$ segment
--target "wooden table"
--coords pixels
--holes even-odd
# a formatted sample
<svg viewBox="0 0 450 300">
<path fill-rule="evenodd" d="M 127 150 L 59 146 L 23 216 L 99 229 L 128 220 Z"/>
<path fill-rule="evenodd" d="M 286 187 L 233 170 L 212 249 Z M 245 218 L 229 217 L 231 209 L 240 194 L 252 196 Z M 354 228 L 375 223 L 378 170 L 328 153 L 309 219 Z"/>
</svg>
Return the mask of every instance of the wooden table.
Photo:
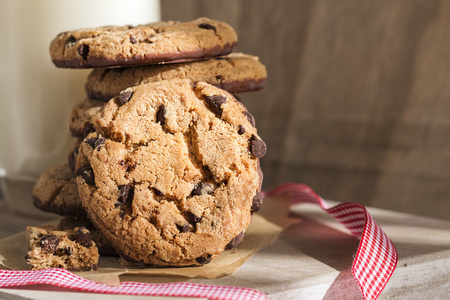
<svg viewBox="0 0 450 300">
<path fill-rule="evenodd" d="M 273 245 L 262 249 L 254 255 L 233 275 L 214 280 L 175 278 L 155 276 L 121 276 L 122 281 L 140 280 L 147 282 L 187 281 L 205 284 L 232 285 L 256 288 L 268 294 L 271 299 L 362 299 L 350 270 L 353 255 L 358 247 L 358 240 L 347 234 L 346 230 L 338 224 L 316 206 L 308 205 L 297 205 L 293 209 L 299 216 L 298 222 L 283 232 Z M 378 299 L 448 299 L 450 292 L 450 222 L 437 220 L 406 214 L 377 209 L 369 208 L 370 213 L 395 244 L 399 255 L 398 265 L 391 279 Z M 15 215 L 0 201 L 0 238 L 22 231 L 27 224 L 41 224 L 43 220 L 27 216 Z M 0 298 L 15 299 L 61 299 L 61 290 L 55 291 L 48 287 L 30 288 L 0 289 Z M 126 299 L 126 296 L 83 293 L 84 299 Z M 64 292 L 64 299 L 79 299 L 80 294 L 68 291 Z M 136 296 L 135 299 L 184 299 Z"/>
</svg>

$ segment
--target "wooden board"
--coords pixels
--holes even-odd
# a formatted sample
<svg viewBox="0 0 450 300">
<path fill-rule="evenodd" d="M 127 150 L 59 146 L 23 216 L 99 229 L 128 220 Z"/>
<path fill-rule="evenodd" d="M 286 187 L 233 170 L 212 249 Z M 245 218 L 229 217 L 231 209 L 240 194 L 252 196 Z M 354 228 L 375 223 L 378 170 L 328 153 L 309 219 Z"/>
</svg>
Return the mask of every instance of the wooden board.
<svg viewBox="0 0 450 300">
<path fill-rule="evenodd" d="M 350 270 L 353 257 L 359 242 L 355 237 L 349 235 L 345 229 L 317 206 L 307 204 L 294 206 L 293 210 L 297 216 L 295 224 L 286 229 L 272 245 L 262 249 L 255 254 L 234 274 L 214 280 L 179 277 L 132 275 L 119 277 L 121 281 L 136 281 L 156 283 L 179 281 L 187 281 L 195 283 L 240 286 L 255 288 L 267 293 L 272 300 L 297 299 L 325 299 L 329 300 L 348 299 L 363 299 Z M 393 242 L 399 254 L 399 262 L 391 279 L 378 299 L 447 299 L 450 294 L 450 229 L 450 222 L 442 221 L 378 209 L 369 208 L 369 212 Z M 0 289 L 0 299 L 3 293 L 17 295 L 33 299 L 60 299 L 62 290 L 43 286 L 34 286 L 29 288 L 7 289 Z M 5 215 L 12 213 L 0 201 L 0 228 L 4 229 L 9 223 Z M 82 293 L 90 299 L 124 299 L 125 297 L 97 294 Z M 16 216 L 15 225 L 20 228 L 38 220 Z M 63 295 L 67 299 L 79 299 L 79 293 L 68 293 Z M 154 299 L 151 297 L 142 297 L 142 299 Z"/>
</svg>

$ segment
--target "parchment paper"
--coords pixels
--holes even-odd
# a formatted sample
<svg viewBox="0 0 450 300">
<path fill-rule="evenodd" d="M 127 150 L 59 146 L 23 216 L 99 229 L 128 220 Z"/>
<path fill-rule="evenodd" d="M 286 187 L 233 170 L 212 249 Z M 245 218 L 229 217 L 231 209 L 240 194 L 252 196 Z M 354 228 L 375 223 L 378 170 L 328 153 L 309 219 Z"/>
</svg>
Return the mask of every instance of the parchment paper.
<svg viewBox="0 0 450 300">
<path fill-rule="evenodd" d="M 219 278 L 234 273 L 241 266 L 259 249 L 272 243 L 282 231 L 293 222 L 287 217 L 288 207 L 288 202 L 266 198 L 264 201 L 263 209 L 258 213 L 253 215 L 253 219 L 245 234 L 243 242 L 237 248 L 225 251 L 219 256 L 213 259 L 211 263 L 198 267 L 175 267 L 165 268 L 146 267 L 141 265 L 127 266 L 120 265 L 119 258 L 106 256 L 100 257 L 97 271 L 77 272 L 78 275 L 101 283 L 113 285 L 120 285 L 119 276 L 124 274 L 137 275 L 152 275 L 179 276 L 191 278 L 205 278 L 210 279 Z M 25 236 L 25 231 L 1 240 L 0 241 L 0 268 L 4 268 L 18 270 L 25 270 L 29 269 L 25 257 L 27 250 Z M 57 224 L 59 219 L 45 224 Z"/>
</svg>

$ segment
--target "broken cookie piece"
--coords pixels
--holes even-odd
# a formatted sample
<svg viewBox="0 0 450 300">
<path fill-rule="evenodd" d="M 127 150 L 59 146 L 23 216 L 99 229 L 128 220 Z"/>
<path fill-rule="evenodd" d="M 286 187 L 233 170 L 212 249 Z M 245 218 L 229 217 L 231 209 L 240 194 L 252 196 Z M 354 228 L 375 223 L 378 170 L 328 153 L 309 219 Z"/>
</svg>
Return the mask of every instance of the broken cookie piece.
<svg viewBox="0 0 450 300">
<path fill-rule="evenodd" d="M 98 250 L 94 241 L 92 241 L 89 230 L 84 227 L 78 227 L 72 230 L 58 231 L 51 225 L 47 225 L 40 227 L 28 226 L 26 233 L 28 248 L 28 252 L 26 256 L 28 264 L 32 270 L 36 270 L 52 268 L 62 268 L 74 271 L 81 271 L 96 270 L 99 257 Z"/>
</svg>

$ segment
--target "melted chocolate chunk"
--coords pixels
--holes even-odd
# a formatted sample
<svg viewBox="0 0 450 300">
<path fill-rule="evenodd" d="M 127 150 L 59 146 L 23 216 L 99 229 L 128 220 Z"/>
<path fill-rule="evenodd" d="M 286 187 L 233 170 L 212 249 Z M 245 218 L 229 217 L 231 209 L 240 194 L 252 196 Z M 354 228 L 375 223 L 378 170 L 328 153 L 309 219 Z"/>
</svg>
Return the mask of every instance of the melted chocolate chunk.
<svg viewBox="0 0 450 300">
<path fill-rule="evenodd" d="M 89 46 L 84 44 L 81 44 L 78 49 L 78 52 L 85 61 L 88 57 L 89 51 Z"/>
<path fill-rule="evenodd" d="M 159 190 L 155 188 L 153 188 L 153 190 L 156 196 L 164 196 L 164 194 Z"/>
<path fill-rule="evenodd" d="M 156 116 L 156 121 L 160 123 L 162 125 L 164 125 L 166 122 L 165 113 L 166 115 L 166 109 L 164 105 L 161 105 L 158 110 Z"/>
<path fill-rule="evenodd" d="M 205 96 L 209 109 L 216 114 L 220 116 L 224 110 L 220 107 L 227 102 L 227 98 L 225 96 L 221 95 L 214 95 L 212 96 Z"/>
<path fill-rule="evenodd" d="M 210 195 L 214 193 L 214 188 L 211 184 L 207 183 L 200 183 L 193 189 L 192 194 L 193 195 L 198 195 L 196 196 L 205 195 Z"/>
<path fill-rule="evenodd" d="M 75 150 L 71 152 L 68 158 L 68 162 L 70 169 L 71 167 L 72 172 L 75 172 L 76 161 L 78 153 L 78 148 L 75 149 Z"/>
<path fill-rule="evenodd" d="M 91 123 L 89 123 L 89 124 L 85 126 L 84 131 L 84 135 L 82 136 L 86 137 L 90 133 L 95 131 L 94 128 L 93 124 Z"/>
<path fill-rule="evenodd" d="M 136 38 L 132 36 L 130 36 L 130 43 L 132 44 L 136 44 L 137 42 Z"/>
<path fill-rule="evenodd" d="M 106 139 L 103 137 L 94 138 L 96 137 L 92 138 L 90 138 L 85 140 L 84 142 L 88 144 L 94 149 L 105 144 Z"/>
<path fill-rule="evenodd" d="M 212 259 L 212 255 L 210 254 L 208 254 L 204 257 L 199 257 L 195 259 L 198 263 L 204 265 L 210 263 Z"/>
<path fill-rule="evenodd" d="M 133 94 L 133 92 L 131 91 L 125 91 L 120 94 L 118 98 L 119 104 L 121 106 L 128 102 L 131 98 Z"/>
<path fill-rule="evenodd" d="M 246 131 L 245 127 L 243 125 L 239 125 L 238 134 L 241 135 L 245 133 Z"/>
<path fill-rule="evenodd" d="M 73 46 L 77 40 L 74 36 L 70 36 L 67 40 L 66 42 L 66 46 Z"/>
<path fill-rule="evenodd" d="M 212 30 L 215 32 L 216 32 L 216 27 L 210 24 L 206 23 L 202 23 L 198 25 L 198 27 L 203 29 Z"/>
<path fill-rule="evenodd" d="M 176 225 L 179 231 L 182 232 L 188 232 L 192 229 L 192 225 L 189 224 L 179 225 L 178 224 Z"/>
<path fill-rule="evenodd" d="M 52 254 L 56 252 L 58 246 L 60 241 L 59 238 L 54 235 L 45 235 L 40 238 L 39 243 L 40 247 L 42 248 L 44 252 L 48 254 Z"/>
<path fill-rule="evenodd" d="M 82 166 L 75 171 L 75 175 L 78 177 L 80 177 L 84 180 L 86 184 L 91 185 L 95 185 L 95 181 L 93 169 L 88 165 L 84 165 L 86 166 Z"/>
<path fill-rule="evenodd" d="M 122 185 L 118 186 L 119 191 L 118 192 L 119 197 L 118 198 L 116 204 L 115 202 L 115 206 L 122 206 L 124 205 L 132 199 L 134 193 L 132 188 L 131 186 L 127 184 L 128 185 Z"/>
<path fill-rule="evenodd" d="M 229 250 L 233 249 L 239 245 L 242 241 L 244 236 L 244 232 L 240 232 L 237 236 L 230 241 L 226 246 L 225 249 Z"/>
<path fill-rule="evenodd" d="M 189 223 L 194 224 L 199 223 L 201 221 L 201 217 L 198 217 L 194 214 L 190 212 L 187 212 L 186 215 L 186 219 L 187 219 Z"/>
<path fill-rule="evenodd" d="M 95 143 L 95 146 L 96 148 L 105 144 L 106 140 L 104 137 L 99 137 Z"/>
<path fill-rule="evenodd" d="M 252 126 L 254 127 L 256 126 L 255 119 L 248 111 L 244 111 L 244 115 L 245 115 Z"/>
<path fill-rule="evenodd" d="M 250 141 L 250 152 L 257 158 L 261 158 L 265 155 L 267 151 L 267 147 L 265 143 L 264 142 L 253 135 Z"/>
<path fill-rule="evenodd" d="M 261 192 L 257 191 L 255 196 L 254 196 L 251 208 L 251 211 L 252 213 L 257 212 L 259 211 L 262 205 L 263 201 L 263 197 Z"/>
<path fill-rule="evenodd" d="M 85 227 L 79 227 L 75 233 L 72 237 L 73 241 L 74 240 L 83 246 L 87 247 L 88 248 L 92 246 L 93 245 L 90 233 Z"/>
</svg>

